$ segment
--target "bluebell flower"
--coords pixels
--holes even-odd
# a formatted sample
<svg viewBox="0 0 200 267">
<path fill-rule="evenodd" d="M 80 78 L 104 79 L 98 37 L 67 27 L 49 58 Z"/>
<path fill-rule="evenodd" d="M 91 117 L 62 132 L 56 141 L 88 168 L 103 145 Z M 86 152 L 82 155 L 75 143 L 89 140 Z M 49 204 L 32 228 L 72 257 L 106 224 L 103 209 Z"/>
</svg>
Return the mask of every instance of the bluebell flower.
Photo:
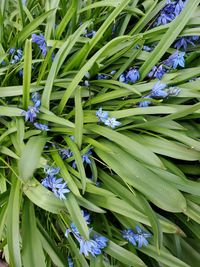
<svg viewBox="0 0 200 267">
<path fill-rule="evenodd" d="M 142 49 L 143 50 L 147 52 L 150 52 L 154 49 L 152 47 L 145 45 L 144 45 Z"/>
<path fill-rule="evenodd" d="M 133 68 L 132 68 L 127 72 L 126 77 L 126 81 L 134 83 L 138 80 L 139 80 L 140 76 L 139 71 L 137 69 Z"/>
<path fill-rule="evenodd" d="M 126 83 L 127 83 L 126 76 L 123 72 L 119 77 L 119 82 Z"/>
<path fill-rule="evenodd" d="M 148 242 L 147 238 L 150 238 L 152 235 L 151 234 L 144 231 L 138 226 L 136 226 L 136 230 L 137 232 L 134 236 L 136 243 L 137 241 L 138 247 L 139 248 L 141 248 L 143 246 L 148 246 L 149 242 Z"/>
<path fill-rule="evenodd" d="M 85 256 L 89 256 L 89 254 L 90 252 L 92 256 L 99 255 L 101 254 L 101 249 L 99 248 L 97 243 L 93 240 L 92 239 L 88 240 L 80 239 L 79 243 L 80 247 L 80 254 L 84 254 Z"/>
<path fill-rule="evenodd" d="M 136 234 L 132 229 L 124 230 L 122 231 L 122 235 L 124 239 L 128 241 L 135 246 L 137 245 L 139 249 L 140 248 L 144 245 L 145 246 L 147 246 L 149 243 L 147 239 L 148 237 L 149 239 L 152 235 L 151 234 L 144 231 L 138 226 L 136 226 Z"/>
<path fill-rule="evenodd" d="M 104 122 L 108 119 L 108 112 L 107 111 L 103 111 L 101 106 L 97 112 L 96 110 L 96 115 L 99 120 L 99 121 Z"/>
<path fill-rule="evenodd" d="M 164 12 L 161 12 L 160 16 L 158 17 L 157 21 L 154 25 L 156 26 L 168 24 L 170 22 L 175 18 L 173 15 L 169 15 Z"/>
<path fill-rule="evenodd" d="M 94 37 L 96 35 L 96 31 L 93 30 L 89 31 L 87 29 L 84 35 L 85 37 L 90 38 Z"/>
<path fill-rule="evenodd" d="M 13 55 L 15 53 L 16 49 L 14 48 L 10 48 L 9 53 L 11 55 Z"/>
<path fill-rule="evenodd" d="M 181 52 L 177 51 L 174 53 L 164 62 L 167 66 L 172 67 L 173 67 L 175 70 L 178 66 L 185 67 L 185 62 L 184 55 L 185 57 L 185 52 Z"/>
<path fill-rule="evenodd" d="M 39 123 L 35 122 L 37 123 L 34 123 L 34 126 L 38 129 L 44 131 L 48 131 L 49 130 L 48 125 Z"/>
<path fill-rule="evenodd" d="M 41 95 L 37 92 L 33 92 L 31 95 L 31 99 L 34 104 L 34 106 L 39 107 L 40 107 L 41 103 Z"/>
<path fill-rule="evenodd" d="M 6 64 L 7 63 L 3 60 L 1 63 L 2 66 L 5 66 Z"/>
<path fill-rule="evenodd" d="M 74 264 L 72 259 L 69 255 L 68 258 L 68 266 L 70 267 L 74 267 Z"/>
<path fill-rule="evenodd" d="M 18 49 L 16 50 L 15 48 L 11 48 L 10 50 L 10 54 L 12 54 L 12 58 L 10 62 L 12 64 L 14 64 L 20 61 L 21 61 L 22 57 L 23 57 L 23 53 L 22 49 Z"/>
<path fill-rule="evenodd" d="M 126 229 L 128 230 L 123 230 L 122 233 L 123 238 L 129 242 L 133 245 L 136 246 L 136 242 L 134 237 L 135 235 L 134 231 L 131 229 Z"/>
<path fill-rule="evenodd" d="M 192 37 L 188 36 L 190 37 L 182 37 L 178 38 L 174 45 L 174 47 L 177 49 L 181 49 L 182 47 L 184 51 L 186 51 L 189 43 L 190 44 L 193 46 L 195 46 L 194 41 L 198 40 L 199 36 L 190 36 Z"/>
<path fill-rule="evenodd" d="M 91 150 L 88 150 L 86 154 L 85 152 L 85 154 L 81 156 L 83 164 L 86 163 L 87 164 L 91 164 L 91 162 L 90 158 L 89 158 L 92 153 Z M 76 161 L 73 161 L 72 166 L 75 170 L 76 168 Z"/>
<path fill-rule="evenodd" d="M 48 165 L 46 166 L 45 166 L 44 170 L 47 175 L 47 176 L 52 178 L 60 172 L 60 168 L 59 167 L 55 168 Z"/>
<path fill-rule="evenodd" d="M 179 0 L 176 5 L 175 10 L 175 15 L 178 16 L 181 12 L 184 7 L 184 4 L 182 0 Z"/>
<path fill-rule="evenodd" d="M 138 106 L 141 107 L 148 107 L 151 103 L 151 101 L 146 100 L 144 101 L 139 102 Z M 145 96 L 145 98 L 146 98 L 146 97 Z"/>
<path fill-rule="evenodd" d="M 25 115 L 25 121 L 26 121 L 30 120 L 28 121 L 33 122 L 36 117 L 37 117 L 37 113 L 39 113 L 39 111 L 37 107 L 33 106 L 28 106 L 28 111 L 22 111 L 21 115 L 22 114 L 24 117 Z"/>
<path fill-rule="evenodd" d="M 100 249 L 104 249 L 107 245 L 108 241 L 108 237 L 107 239 L 106 237 L 95 234 L 94 234 L 93 238 L 98 245 L 98 246 Z"/>
<path fill-rule="evenodd" d="M 103 74 L 97 74 L 97 75 L 96 79 L 99 80 L 105 79 L 109 79 L 109 75 Z"/>
<path fill-rule="evenodd" d="M 162 90 L 164 89 L 168 86 L 165 84 L 160 82 L 160 81 L 158 82 L 154 85 L 154 86 L 151 91 L 151 94 L 150 94 L 152 98 L 164 98 L 168 96 L 168 93 L 165 91 Z"/>
<path fill-rule="evenodd" d="M 158 66 L 160 67 L 154 66 L 150 72 L 149 71 L 148 77 L 151 78 L 153 77 L 159 79 L 159 80 L 162 79 L 162 78 L 166 71 L 163 66 L 163 65 Z"/>
<path fill-rule="evenodd" d="M 74 154 L 69 150 L 71 149 L 59 149 L 59 154 L 63 160 L 68 158 L 72 156 Z"/>
<path fill-rule="evenodd" d="M 84 163 L 91 164 L 91 162 L 90 158 L 89 158 L 92 153 L 91 150 L 89 150 L 83 155 L 82 156 L 82 162 Z"/>
<path fill-rule="evenodd" d="M 112 117 L 113 118 L 109 118 L 103 123 L 106 125 L 112 127 L 110 128 L 114 128 L 122 124 L 120 123 L 122 122 L 117 121 L 116 118 Z"/>
<path fill-rule="evenodd" d="M 41 51 L 43 56 L 45 56 L 47 52 L 47 47 L 45 37 L 40 33 L 39 35 L 36 34 L 32 34 L 32 42 L 37 44 L 39 47 Z"/>
<path fill-rule="evenodd" d="M 70 192 L 70 191 L 67 186 L 67 183 L 65 182 L 63 182 L 63 178 L 56 179 L 58 178 L 54 177 L 51 182 L 52 182 L 52 188 L 51 186 L 52 191 L 57 198 L 62 199 L 66 199 L 65 194 Z"/>
<path fill-rule="evenodd" d="M 88 86 L 89 88 L 90 84 L 88 80 L 86 80 L 85 79 L 84 84 L 87 88 Z"/>
</svg>

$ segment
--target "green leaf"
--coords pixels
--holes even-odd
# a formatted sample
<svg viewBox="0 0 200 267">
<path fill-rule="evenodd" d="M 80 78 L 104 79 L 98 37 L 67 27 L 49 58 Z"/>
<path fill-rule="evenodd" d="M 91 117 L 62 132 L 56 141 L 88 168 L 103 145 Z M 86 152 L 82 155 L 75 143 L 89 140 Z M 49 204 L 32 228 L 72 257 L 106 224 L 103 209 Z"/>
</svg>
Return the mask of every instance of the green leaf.
<svg viewBox="0 0 200 267">
<path fill-rule="evenodd" d="M 43 148 L 46 142 L 46 138 L 45 138 L 41 136 L 34 136 L 36 137 L 31 137 L 28 141 L 23 151 L 22 150 L 22 154 L 18 164 L 20 177 L 24 182 L 32 178 L 33 175 L 36 168 L 38 167 L 40 159 L 41 154 L 43 150 Z"/>
<path fill-rule="evenodd" d="M 36 220 L 35 216 L 34 207 L 32 203 L 26 198 L 24 202 L 24 204 L 22 216 L 22 242 L 23 246 L 22 253 L 22 257 L 24 266 L 29 267 L 45 267 L 46 265 L 45 261 L 45 257 L 39 235 L 39 233 L 36 226 Z"/>
<path fill-rule="evenodd" d="M 146 266 L 144 262 L 137 256 L 133 253 L 127 250 L 111 241 L 109 241 L 109 243 L 108 247 L 103 250 L 109 255 L 118 260 L 124 264 L 130 265 L 136 267 L 144 267 Z"/>
<path fill-rule="evenodd" d="M 27 39 L 25 44 L 24 55 L 24 60 L 23 77 L 23 96 L 22 100 L 23 104 L 23 108 L 26 110 L 28 109 L 30 94 L 30 87 L 31 79 L 32 61 L 32 41 Z"/>
<path fill-rule="evenodd" d="M 20 237 L 19 226 L 20 220 L 19 222 L 20 210 L 21 190 L 21 185 L 19 179 L 18 181 L 16 177 L 13 177 L 12 181 L 12 185 L 8 203 L 7 232 L 7 240 L 9 252 L 9 258 L 11 267 L 12 266 L 22 267 L 21 257 L 20 248 Z"/>
<path fill-rule="evenodd" d="M 158 176 L 154 174 L 146 168 L 140 163 L 135 160 L 133 156 L 124 151 L 118 146 L 104 139 L 104 143 L 113 151 L 113 155 L 97 149 L 94 150 L 100 158 L 107 163 L 109 167 L 113 170 L 126 182 L 131 185 L 146 196 L 149 200 L 159 207 L 165 210 L 173 212 L 180 212 L 186 210 L 186 203 L 185 199 L 181 193 L 175 188 L 170 184 L 165 181 Z M 170 194 L 170 198 L 168 197 Z"/>
</svg>

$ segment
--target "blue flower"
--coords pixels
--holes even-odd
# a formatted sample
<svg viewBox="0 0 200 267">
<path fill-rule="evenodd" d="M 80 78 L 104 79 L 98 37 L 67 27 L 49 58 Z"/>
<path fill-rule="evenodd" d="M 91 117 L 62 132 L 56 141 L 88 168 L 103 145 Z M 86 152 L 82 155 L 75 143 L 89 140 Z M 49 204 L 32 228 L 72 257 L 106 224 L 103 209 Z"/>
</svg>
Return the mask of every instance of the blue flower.
<svg viewBox="0 0 200 267">
<path fill-rule="evenodd" d="M 108 79 L 109 79 L 109 75 L 103 74 L 97 74 L 97 78 L 96 76 L 97 80 Z"/>
<path fill-rule="evenodd" d="M 74 154 L 69 150 L 71 149 L 59 149 L 59 154 L 63 160 L 72 156 Z"/>
<path fill-rule="evenodd" d="M 126 80 L 129 82 L 135 83 L 138 79 L 139 81 L 140 76 L 139 71 L 137 69 L 133 68 L 129 70 L 126 75 Z"/>
<path fill-rule="evenodd" d="M 143 50 L 147 52 L 150 52 L 154 49 L 152 47 L 145 45 L 144 45 L 142 49 Z"/>
<path fill-rule="evenodd" d="M 87 164 L 91 164 L 91 162 L 90 158 L 89 158 L 92 153 L 91 150 L 88 150 L 87 153 L 81 156 L 83 164 L 86 163 Z M 73 161 L 72 166 L 75 170 L 76 168 L 76 161 Z"/>
<path fill-rule="evenodd" d="M 125 74 L 123 72 L 119 77 L 119 82 L 126 83 L 127 83 Z"/>
<path fill-rule="evenodd" d="M 117 121 L 116 118 L 112 117 L 113 118 L 107 118 L 107 120 L 103 123 L 106 125 L 112 127 L 110 128 L 114 128 L 122 124 L 120 123 L 122 122 Z"/>
<path fill-rule="evenodd" d="M 97 244 L 100 249 L 104 249 L 107 245 L 108 241 L 108 237 L 107 239 L 106 237 L 95 234 L 94 234 L 93 238 Z"/>
<path fill-rule="evenodd" d="M 16 49 L 14 48 L 10 48 L 9 53 L 11 55 L 13 55 L 15 53 Z"/>
<path fill-rule="evenodd" d="M 84 254 L 85 256 L 89 256 L 89 254 L 90 252 L 92 256 L 99 255 L 101 254 L 101 249 L 99 248 L 97 243 L 93 240 L 92 239 L 88 240 L 80 239 L 79 243 L 80 247 L 80 254 Z"/>
<path fill-rule="evenodd" d="M 48 131 L 49 130 L 48 125 L 39 123 L 35 122 L 37 123 L 34 123 L 34 126 L 38 129 L 42 130 L 43 131 Z"/>
<path fill-rule="evenodd" d="M 185 59 L 184 61 L 185 52 L 181 52 L 177 51 L 171 55 L 165 62 L 166 65 L 170 67 L 173 67 L 175 69 L 179 66 L 184 67 L 185 65 Z"/>
<path fill-rule="evenodd" d="M 123 230 L 122 233 L 123 238 L 128 241 L 133 245 L 136 246 L 136 242 L 134 236 L 135 234 L 133 230 L 131 229 L 126 229 L 128 230 Z"/>
<path fill-rule="evenodd" d="M 15 48 L 11 48 L 9 53 L 12 55 L 12 58 L 10 62 L 12 64 L 14 64 L 18 62 L 22 59 L 23 55 L 23 53 L 22 49 L 18 49 L 16 50 Z"/>
<path fill-rule="evenodd" d="M 85 34 L 84 35 L 85 37 L 90 38 L 94 37 L 96 35 L 96 31 L 93 30 L 91 31 L 86 30 Z"/>
<path fill-rule="evenodd" d="M 147 239 L 148 237 L 149 239 L 152 235 L 151 234 L 144 231 L 138 226 L 136 226 L 136 234 L 132 229 L 124 230 L 122 231 L 122 235 L 124 239 L 128 241 L 135 246 L 138 245 L 138 248 L 140 248 L 144 245 L 145 246 L 147 246 L 149 243 Z"/>
<path fill-rule="evenodd" d="M 101 106 L 97 112 L 96 110 L 96 115 L 99 120 L 99 121 L 104 122 L 108 119 L 108 112 L 107 111 L 103 111 Z"/>
<path fill-rule="evenodd" d="M 139 102 L 138 106 L 141 107 L 148 107 L 151 103 L 151 101 L 142 101 L 140 102 Z M 146 97 L 145 96 L 145 98 L 146 98 Z"/>
<path fill-rule="evenodd" d="M 52 183 L 51 186 L 52 191 L 55 195 L 57 198 L 62 199 L 66 199 L 65 194 L 70 192 L 70 191 L 67 186 L 67 183 L 65 182 L 63 182 L 63 178 L 56 179 L 58 178 L 54 177 L 53 176 L 51 183 Z"/>
<path fill-rule="evenodd" d="M 32 92 L 31 99 L 34 104 L 34 106 L 39 107 L 40 107 L 41 103 L 41 96 L 38 92 L 34 92 L 33 94 Z"/>
<path fill-rule="evenodd" d="M 60 168 L 59 167 L 55 168 L 48 165 L 44 168 L 44 170 L 47 175 L 47 176 L 52 178 L 60 172 Z"/>
<path fill-rule="evenodd" d="M 153 98 L 164 98 L 168 96 L 168 93 L 162 90 L 164 89 L 168 86 L 167 85 L 163 83 L 160 82 L 160 81 L 156 83 L 152 89 L 150 95 Z"/>
<path fill-rule="evenodd" d="M 74 264 L 71 257 L 69 255 L 68 258 L 68 266 L 70 267 L 74 267 Z"/>
<path fill-rule="evenodd" d="M 35 34 L 32 34 L 32 42 L 37 44 L 42 52 L 42 55 L 45 56 L 47 52 L 47 47 L 45 38 L 41 33 L 39 35 Z"/>
<path fill-rule="evenodd" d="M 182 46 L 185 52 L 187 49 L 188 44 L 192 44 L 190 45 L 195 46 L 194 42 L 192 42 L 198 40 L 199 36 L 192 36 L 190 37 L 182 37 L 178 38 L 175 44 L 174 45 L 175 48 L 178 49 L 182 48 Z"/>
<path fill-rule="evenodd" d="M 138 226 L 136 226 L 136 230 L 137 232 L 134 236 L 136 243 L 137 241 L 138 247 L 139 248 L 141 248 L 143 246 L 148 246 L 149 242 L 148 242 L 147 238 L 150 238 L 152 235 L 151 234 L 144 231 Z"/>
<path fill-rule="evenodd" d="M 156 26 L 168 24 L 170 22 L 175 18 L 173 15 L 169 15 L 164 12 L 161 12 L 160 16 L 158 17 L 157 21 L 154 25 Z"/>
<path fill-rule="evenodd" d="M 153 78 L 158 78 L 159 80 L 162 79 L 162 78 L 166 71 L 163 66 L 163 65 L 158 66 L 160 67 L 154 66 L 150 72 L 149 71 L 148 77 L 150 78 L 155 77 Z"/>
<path fill-rule="evenodd" d="M 37 117 L 37 113 L 39 113 L 39 111 L 37 107 L 33 106 L 28 106 L 28 111 L 22 111 L 21 115 L 22 114 L 24 117 L 25 115 L 25 121 L 26 121 L 30 120 L 28 121 L 33 122 L 36 117 Z"/>
</svg>

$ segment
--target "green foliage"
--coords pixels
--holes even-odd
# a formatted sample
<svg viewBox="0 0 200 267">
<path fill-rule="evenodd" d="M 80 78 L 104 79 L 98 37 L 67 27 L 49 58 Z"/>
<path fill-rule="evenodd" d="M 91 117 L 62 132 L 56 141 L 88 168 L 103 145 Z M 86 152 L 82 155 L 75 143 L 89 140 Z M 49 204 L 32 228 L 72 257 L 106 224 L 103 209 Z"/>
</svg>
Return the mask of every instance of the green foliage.
<svg viewBox="0 0 200 267">
<path fill-rule="evenodd" d="M 200 88 L 199 40 L 189 39 L 184 57 L 185 63 L 174 68 L 166 62 L 176 51 L 174 45 L 180 37 L 199 36 L 199 0 L 187 0 L 183 9 L 178 16 L 169 23 L 156 26 L 156 22 L 167 1 L 156 0 L 97 0 L 9 1 L 1 0 L 0 5 L 0 217 L 0 257 L 12 267 L 70 266 L 68 259 L 72 258 L 75 267 L 88 267 L 129 266 L 140 267 L 197 267 L 200 261 L 199 253 L 200 192 L 199 174 L 200 144 Z M 96 234 L 106 237 L 108 242 L 100 255 L 93 256 L 80 253 L 80 235 L 83 241 L 93 239 Z M 135 246 L 122 237 L 123 229 L 135 229 L 136 225 L 151 235 L 148 246 Z M 166 86 L 161 93 L 166 93 L 167 97 L 153 96 L 152 88 L 157 86 L 158 78 L 147 76 L 155 65 L 164 67 L 165 73 L 161 80 Z M 128 71 L 139 70 L 140 77 L 134 81 L 128 80 Z M 101 107 L 106 113 L 106 119 L 98 117 L 96 113 Z M 116 119 L 118 126 L 109 127 L 109 119 Z M 43 41 L 36 43 L 33 33 L 37 37 L 42 34 Z M 90 213 L 91 221 L 86 221 L 84 210 Z M 31 108 L 36 108 L 35 114 L 30 112 Z M 123 82 L 123 74 L 127 81 Z M 66 190 L 63 195 L 59 192 Z M 183 52 L 183 46 L 179 50 Z"/>
</svg>

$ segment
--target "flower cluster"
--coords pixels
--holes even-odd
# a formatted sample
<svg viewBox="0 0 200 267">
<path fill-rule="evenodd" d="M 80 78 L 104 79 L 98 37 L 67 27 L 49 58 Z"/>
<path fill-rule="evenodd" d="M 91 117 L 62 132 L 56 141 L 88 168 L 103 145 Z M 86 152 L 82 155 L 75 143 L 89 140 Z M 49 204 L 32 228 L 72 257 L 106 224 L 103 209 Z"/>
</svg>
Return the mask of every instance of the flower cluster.
<svg viewBox="0 0 200 267">
<path fill-rule="evenodd" d="M 138 226 L 136 226 L 135 229 L 136 230 L 135 232 L 131 229 L 123 230 L 122 233 L 123 238 L 132 244 L 132 245 L 137 246 L 140 248 L 143 246 L 148 246 L 149 242 L 148 242 L 147 238 L 150 238 L 152 235 L 149 233 L 144 231 Z"/>
<path fill-rule="evenodd" d="M 125 83 L 135 83 L 138 79 L 139 81 L 140 76 L 139 71 L 135 68 L 131 68 L 126 72 L 122 73 L 119 78 L 119 81 Z"/>
<path fill-rule="evenodd" d="M 161 10 L 159 15 L 155 23 L 154 24 L 154 28 L 155 26 L 164 25 L 174 20 L 180 13 L 184 7 L 184 2 L 182 0 L 170 1 L 172 0 L 167 0 L 166 3 L 165 7 Z"/>
<path fill-rule="evenodd" d="M 181 49 L 182 47 L 184 51 L 186 51 L 189 44 L 190 44 L 195 47 L 194 41 L 197 41 L 199 38 L 199 36 L 186 36 L 188 37 L 183 37 L 177 38 L 176 43 L 175 41 L 174 47 L 177 49 Z"/>
<path fill-rule="evenodd" d="M 111 117 L 111 119 L 108 115 L 108 112 L 107 111 L 103 111 L 102 108 L 98 108 L 100 109 L 97 112 L 96 110 L 96 115 L 100 122 L 102 122 L 106 125 L 111 127 L 112 128 L 116 128 L 114 127 L 118 126 L 122 124 L 120 122 L 115 119 L 117 118 Z"/>
<path fill-rule="evenodd" d="M 84 237 L 82 237 L 74 223 L 71 223 L 70 226 L 71 227 L 67 229 L 65 233 L 65 236 L 68 237 L 69 233 L 72 233 L 73 235 L 79 243 L 80 249 L 80 254 L 84 254 L 85 256 L 89 256 L 89 254 L 90 254 L 95 257 L 96 255 L 100 255 L 102 253 L 102 249 L 103 249 L 107 246 L 108 240 L 106 237 L 96 234 L 91 235 L 92 229 L 91 227 L 89 230 L 91 236 L 89 240 L 84 239 Z M 91 223 L 90 222 L 90 217 L 88 213 L 84 211 L 82 211 L 82 213 L 87 224 Z"/>
<path fill-rule="evenodd" d="M 57 198 L 62 199 L 66 199 L 65 194 L 70 192 L 70 191 L 67 186 L 67 184 L 68 183 L 64 182 L 63 178 L 57 178 L 56 175 L 60 172 L 60 168 L 57 168 L 51 167 L 47 165 L 44 169 L 45 173 L 46 173 L 46 177 L 42 180 L 42 185 L 49 189 L 54 193 Z"/>
<path fill-rule="evenodd" d="M 179 94 L 180 90 L 180 89 L 172 87 L 168 89 L 170 90 L 164 91 L 165 90 L 167 86 L 166 84 L 162 83 L 159 80 L 153 87 L 150 93 L 142 98 L 146 98 L 161 99 L 168 97 L 169 96 L 177 96 Z M 145 107 L 149 106 L 150 103 L 151 105 L 151 101 L 146 100 L 139 103 L 139 107 Z"/>
<path fill-rule="evenodd" d="M 47 52 L 47 46 L 46 41 L 44 36 L 40 33 L 39 35 L 35 34 L 32 34 L 32 42 L 37 44 L 41 51 L 43 56 L 46 56 Z"/>
<path fill-rule="evenodd" d="M 19 49 L 12 48 L 9 50 L 9 54 L 12 55 L 12 58 L 10 62 L 12 64 L 14 64 L 20 61 L 21 61 L 21 60 L 23 56 L 23 52 L 21 48 Z"/>
<path fill-rule="evenodd" d="M 39 108 L 41 104 L 41 97 L 39 93 L 35 92 L 33 93 L 32 94 L 31 99 L 34 105 L 35 106 L 28 106 L 28 111 L 23 110 L 21 114 L 24 116 L 25 116 L 25 121 L 31 121 L 29 122 L 33 123 L 37 116 L 37 113 L 39 113 Z M 43 131 L 47 131 L 49 130 L 48 125 L 36 122 L 33 125 L 38 129 Z"/>
</svg>

